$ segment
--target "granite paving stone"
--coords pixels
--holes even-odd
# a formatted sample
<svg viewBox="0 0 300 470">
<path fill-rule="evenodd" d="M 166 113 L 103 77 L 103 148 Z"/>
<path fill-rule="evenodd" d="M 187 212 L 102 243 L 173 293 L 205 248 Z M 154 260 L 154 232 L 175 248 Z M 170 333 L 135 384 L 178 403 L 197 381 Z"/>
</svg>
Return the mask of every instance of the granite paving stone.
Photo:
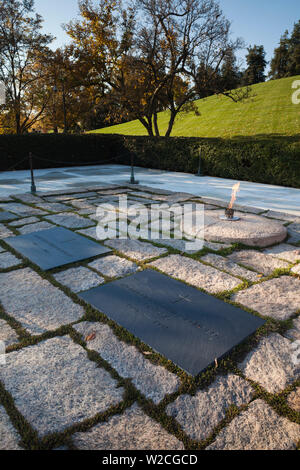
<svg viewBox="0 0 300 470">
<path fill-rule="evenodd" d="M 36 223 L 27 225 L 17 228 L 18 231 L 23 235 L 29 234 L 35 232 L 43 231 L 44 230 L 53 229 L 55 226 L 52 224 L 48 222 L 44 221 Z"/>
<path fill-rule="evenodd" d="M 232 374 L 227 375 L 229 376 L 218 377 L 214 383 L 206 390 L 198 391 L 195 396 L 185 395 L 180 396 L 172 403 L 167 406 L 166 413 L 176 419 L 184 431 L 191 439 L 199 441 L 207 439 L 214 429 L 226 416 L 226 411 L 231 404 L 239 407 L 250 402 L 254 394 L 252 387 L 242 378 Z"/>
<path fill-rule="evenodd" d="M 204 262 L 208 263 L 219 269 L 223 270 L 235 276 L 238 276 L 248 280 L 248 281 L 255 282 L 259 280 L 257 273 L 248 270 L 240 266 L 229 259 L 218 255 L 212 254 L 208 254 L 201 258 Z"/>
<path fill-rule="evenodd" d="M 95 226 L 89 228 L 80 230 L 76 230 L 77 233 L 87 236 L 94 239 L 94 240 L 103 241 L 108 239 L 109 237 L 110 239 L 111 233 L 107 231 L 107 235 L 104 233 L 97 232 L 97 227 Z M 116 235 L 119 233 L 117 229 L 116 234 Z"/>
<path fill-rule="evenodd" d="M 277 393 L 283 390 L 297 378 L 297 366 L 293 363 L 292 356 L 293 351 L 291 346 L 291 342 L 277 333 L 273 333 L 267 337 L 264 337 L 256 348 L 247 355 L 243 362 L 238 365 L 247 378 L 259 383 L 262 386 L 270 393 Z"/>
<path fill-rule="evenodd" d="M 14 203 L 0 204 L 1 208 L 7 211 L 10 211 L 14 213 L 23 217 L 35 215 L 43 215 L 47 214 L 47 213 L 39 209 L 23 204 L 15 202 Z"/>
<path fill-rule="evenodd" d="M 288 261 L 289 262 L 294 264 L 295 263 L 299 261 L 300 261 L 300 247 L 298 248 L 292 245 L 286 244 L 280 244 L 275 246 L 264 251 L 264 254 L 270 255 L 277 258 Z"/>
<path fill-rule="evenodd" d="M 0 239 L 4 239 L 9 237 L 14 236 L 14 233 L 8 229 L 5 225 L 1 224 L 0 225 Z"/>
<path fill-rule="evenodd" d="M 179 280 L 184 281 L 196 287 L 201 288 L 211 293 L 215 293 L 232 290 L 240 285 L 242 281 L 228 274 L 222 272 L 210 266 L 205 265 L 193 259 L 178 255 L 170 255 L 170 256 L 156 260 L 149 265 L 158 269 L 164 273 Z"/>
<path fill-rule="evenodd" d="M 54 278 L 61 284 L 67 287 L 72 291 L 76 293 L 90 289 L 98 286 L 104 282 L 104 279 L 94 272 L 84 267 L 80 267 L 76 268 L 73 268 L 54 274 Z"/>
<path fill-rule="evenodd" d="M 265 217 L 277 219 L 282 220 L 289 222 L 294 222 L 298 219 L 296 215 L 270 210 L 263 214 L 264 218 Z"/>
<path fill-rule="evenodd" d="M 102 274 L 108 277 L 113 278 L 118 277 L 122 277 L 136 272 L 140 268 L 136 264 L 126 259 L 116 256 L 112 255 L 110 256 L 103 257 L 90 263 L 88 266 L 98 271 Z"/>
<path fill-rule="evenodd" d="M 12 254 L 8 252 L 5 252 L 0 254 L 0 269 L 5 269 L 20 265 L 22 262 L 21 260 L 16 257 Z"/>
<path fill-rule="evenodd" d="M 53 338 L 8 354 L 5 368 L 0 368 L 0 378 L 6 389 L 12 396 L 18 410 L 39 434 L 40 438 L 50 433 L 61 432 L 70 427 L 103 412 L 122 401 L 124 389 L 117 387 L 117 383 L 108 372 L 101 368 L 94 362 L 88 359 L 86 351 L 80 346 L 74 343 L 69 336 Z"/>
<path fill-rule="evenodd" d="M 157 422 L 146 415 L 138 405 L 134 404 L 131 408 L 126 410 L 122 415 L 117 415 L 110 418 L 107 422 L 98 424 L 86 433 L 75 433 L 72 437 L 72 441 L 78 449 L 85 450 L 129 450 L 146 450 L 150 451 L 161 450 L 184 450 L 184 444 L 175 437 L 169 433 Z"/>
<path fill-rule="evenodd" d="M 297 389 L 289 395 L 288 400 L 288 405 L 295 411 L 299 413 L 300 413 L 300 387 L 297 387 Z"/>
<path fill-rule="evenodd" d="M 286 320 L 300 310 L 300 300 L 299 296 L 300 284 L 300 280 L 291 276 L 280 276 L 282 277 L 272 279 L 250 287 L 233 295 L 231 299 L 236 302 L 257 312 L 264 316 L 268 316 L 278 320 Z"/>
<path fill-rule="evenodd" d="M 9 222 L 9 225 L 14 227 L 18 227 L 29 224 L 35 223 L 40 221 L 41 220 L 36 217 L 27 217 L 29 218 L 24 218 L 16 220 L 17 221 Z"/>
<path fill-rule="evenodd" d="M 59 328 L 62 325 L 68 324 L 79 320 L 84 314 L 84 309 L 79 305 L 75 303 L 59 289 L 55 287 L 29 268 L 13 271 L 6 273 L 0 273 L 0 301 L 7 314 L 19 321 L 26 330 L 32 334 L 36 335 Z"/>
<path fill-rule="evenodd" d="M 206 450 L 295 450 L 300 437 L 300 426 L 279 415 L 267 404 L 263 400 L 259 399 L 253 402 L 249 405 L 248 410 L 244 411 L 238 416 L 226 427 L 220 432 L 216 439 Z"/>
<path fill-rule="evenodd" d="M 245 266 L 253 269 L 259 273 L 263 274 L 268 275 L 272 274 L 276 269 L 284 269 L 289 268 L 289 263 L 285 261 L 275 258 L 272 256 L 253 250 L 241 250 L 243 251 L 238 251 L 228 256 L 228 259 Z"/>
<path fill-rule="evenodd" d="M 159 248 L 149 243 L 138 241 L 140 240 L 133 240 L 129 239 L 125 240 L 121 239 L 117 239 L 113 240 L 109 240 L 105 242 L 105 245 L 110 247 L 120 252 L 126 256 L 133 259 L 137 261 L 142 261 L 157 257 L 162 255 L 168 252 L 166 248 Z"/>
<path fill-rule="evenodd" d="M 65 204 L 64 204 L 57 202 L 50 203 L 48 202 L 43 202 L 36 204 L 36 206 L 41 209 L 46 211 L 57 212 L 62 212 L 75 210 L 73 208 Z"/>
<path fill-rule="evenodd" d="M 19 443 L 21 439 L 21 437 L 13 426 L 8 416 L 4 407 L 0 404 L 0 451 L 9 451 L 22 450 Z"/>
<path fill-rule="evenodd" d="M 49 220 L 55 224 L 63 227 L 76 229 L 88 227 L 94 225 L 94 222 L 86 218 L 77 215 L 77 214 L 74 214 L 70 215 L 53 215 L 45 217 L 45 219 Z"/>
<path fill-rule="evenodd" d="M 137 389 L 156 404 L 163 400 L 166 395 L 176 392 L 180 384 L 179 378 L 163 367 L 152 364 L 136 347 L 119 340 L 113 333 L 109 326 L 99 323 L 94 323 L 84 322 L 74 326 L 77 332 L 81 334 L 84 338 L 93 337 L 95 338 L 87 342 L 87 347 L 98 352 L 102 358 L 106 361 L 124 378 L 130 378 Z"/>
<path fill-rule="evenodd" d="M 18 342 L 18 336 L 16 333 L 5 320 L 1 319 L 0 320 L 0 341 L 4 342 L 6 347 L 16 343 Z"/>
<path fill-rule="evenodd" d="M 293 320 L 293 327 L 285 333 L 285 336 L 290 339 L 294 341 L 299 341 L 300 339 L 300 317 L 297 317 L 297 318 Z"/>
<path fill-rule="evenodd" d="M 296 274 L 300 276 L 300 264 L 297 265 L 291 269 L 291 272 L 294 274 Z"/>
</svg>

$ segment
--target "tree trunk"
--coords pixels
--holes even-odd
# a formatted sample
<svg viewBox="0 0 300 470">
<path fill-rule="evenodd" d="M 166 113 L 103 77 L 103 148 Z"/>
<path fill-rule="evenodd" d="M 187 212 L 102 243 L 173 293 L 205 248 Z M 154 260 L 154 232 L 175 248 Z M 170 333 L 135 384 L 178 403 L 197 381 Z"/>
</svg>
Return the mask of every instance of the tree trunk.
<svg viewBox="0 0 300 470">
<path fill-rule="evenodd" d="M 171 116 L 169 122 L 168 128 L 166 133 L 165 135 L 166 137 L 170 137 L 170 135 L 172 131 L 174 124 L 176 116 L 177 113 L 175 112 L 171 112 Z"/>
<path fill-rule="evenodd" d="M 153 118 L 154 124 L 155 136 L 158 137 L 160 136 L 159 128 L 158 127 L 158 123 L 157 112 L 155 112 Z"/>
</svg>

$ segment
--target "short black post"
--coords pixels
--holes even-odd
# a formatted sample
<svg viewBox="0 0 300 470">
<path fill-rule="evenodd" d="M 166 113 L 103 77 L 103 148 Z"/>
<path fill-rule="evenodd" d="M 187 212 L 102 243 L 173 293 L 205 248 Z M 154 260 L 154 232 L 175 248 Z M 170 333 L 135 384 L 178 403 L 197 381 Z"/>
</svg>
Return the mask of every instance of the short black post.
<svg viewBox="0 0 300 470">
<path fill-rule="evenodd" d="M 34 194 L 37 192 L 35 183 L 34 179 L 33 164 L 33 159 L 31 151 L 29 154 L 29 159 L 31 175 L 31 193 Z"/>
<path fill-rule="evenodd" d="M 198 167 L 198 171 L 196 176 L 199 177 L 203 176 L 201 174 L 201 159 L 202 149 L 200 146 L 199 153 L 199 160 Z"/>
<path fill-rule="evenodd" d="M 131 154 L 131 173 L 130 184 L 133 184 L 136 185 L 140 183 L 136 180 L 135 181 L 134 167 L 134 163 L 133 154 Z"/>
</svg>

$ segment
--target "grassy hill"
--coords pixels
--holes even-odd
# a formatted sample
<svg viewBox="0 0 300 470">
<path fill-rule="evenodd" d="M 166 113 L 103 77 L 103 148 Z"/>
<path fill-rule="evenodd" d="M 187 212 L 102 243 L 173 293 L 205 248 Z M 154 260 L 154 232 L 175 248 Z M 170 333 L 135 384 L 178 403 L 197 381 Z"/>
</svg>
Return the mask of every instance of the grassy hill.
<svg viewBox="0 0 300 470">
<path fill-rule="evenodd" d="M 275 134 L 289 136 L 300 134 L 300 105 L 293 104 L 291 99 L 293 91 L 292 83 L 300 77 L 298 76 L 257 84 L 252 87 L 252 97 L 243 102 L 237 103 L 223 96 L 213 96 L 196 102 L 201 115 L 196 117 L 193 113 L 183 114 L 178 117 L 172 132 L 171 136 L 200 137 L 214 137 L 229 138 L 237 136 L 251 136 Z M 134 135 L 147 135 L 146 131 L 139 121 L 132 121 L 128 123 L 92 131 L 94 133 Z M 167 127 L 169 112 L 161 112 L 159 116 L 159 126 L 162 136 Z"/>
</svg>

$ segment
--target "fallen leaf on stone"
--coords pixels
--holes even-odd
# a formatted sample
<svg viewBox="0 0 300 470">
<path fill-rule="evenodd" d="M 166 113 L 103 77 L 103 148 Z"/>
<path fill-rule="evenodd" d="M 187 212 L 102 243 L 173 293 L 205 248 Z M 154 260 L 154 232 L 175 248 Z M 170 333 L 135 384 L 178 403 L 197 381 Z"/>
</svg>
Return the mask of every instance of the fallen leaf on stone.
<svg viewBox="0 0 300 470">
<path fill-rule="evenodd" d="M 96 334 L 97 333 L 93 332 L 91 333 L 87 336 L 85 340 L 87 341 L 85 342 L 89 342 L 95 339 L 96 338 Z"/>
<path fill-rule="evenodd" d="M 151 355 L 152 353 L 148 351 L 144 351 L 143 354 L 146 355 Z"/>
</svg>

